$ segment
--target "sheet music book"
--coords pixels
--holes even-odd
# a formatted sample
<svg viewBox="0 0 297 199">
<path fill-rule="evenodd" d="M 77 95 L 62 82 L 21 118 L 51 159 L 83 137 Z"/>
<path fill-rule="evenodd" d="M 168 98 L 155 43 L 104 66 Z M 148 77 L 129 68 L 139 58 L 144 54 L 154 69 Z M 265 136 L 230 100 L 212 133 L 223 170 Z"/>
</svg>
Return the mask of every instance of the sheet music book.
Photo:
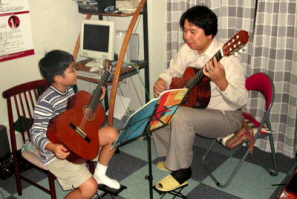
<svg viewBox="0 0 297 199">
<path fill-rule="evenodd" d="M 171 119 L 183 100 L 188 91 L 188 88 L 177 89 L 167 90 L 161 93 L 159 97 L 153 99 L 147 103 L 142 107 L 132 114 L 127 121 L 120 133 L 117 139 L 114 143 L 112 148 L 115 148 L 126 143 L 134 140 L 142 136 L 144 132 L 147 125 L 150 125 L 150 131 L 155 130 L 169 123 Z"/>
</svg>

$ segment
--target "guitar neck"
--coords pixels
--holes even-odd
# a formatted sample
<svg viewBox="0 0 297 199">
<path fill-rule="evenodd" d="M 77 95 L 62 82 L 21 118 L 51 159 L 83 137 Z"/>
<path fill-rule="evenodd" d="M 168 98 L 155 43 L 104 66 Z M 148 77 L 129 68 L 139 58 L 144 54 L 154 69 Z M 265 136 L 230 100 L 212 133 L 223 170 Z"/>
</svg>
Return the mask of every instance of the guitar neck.
<svg viewBox="0 0 297 199">
<path fill-rule="evenodd" d="M 94 111 L 100 102 L 100 98 L 102 94 L 102 90 L 101 86 L 105 86 L 101 83 L 98 83 L 98 84 L 95 90 L 94 91 L 92 98 L 88 106 L 90 108 Z"/>
<path fill-rule="evenodd" d="M 202 69 L 206 66 L 204 65 L 186 84 L 185 87 L 189 89 L 190 90 L 195 87 L 200 80 L 204 77 L 203 71 Z M 223 56 L 221 50 L 220 50 L 210 59 L 214 59 L 212 58 L 216 57 L 217 61 L 220 61 Z"/>
<path fill-rule="evenodd" d="M 100 98 L 103 92 L 102 89 L 102 87 L 105 87 L 105 85 L 108 81 L 110 74 L 106 71 L 105 71 L 101 78 L 101 82 L 100 80 L 95 90 L 94 91 L 93 95 L 88 105 L 89 109 L 90 107 L 94 113 L 97 107 L 100 102 Z"/>
</svg>

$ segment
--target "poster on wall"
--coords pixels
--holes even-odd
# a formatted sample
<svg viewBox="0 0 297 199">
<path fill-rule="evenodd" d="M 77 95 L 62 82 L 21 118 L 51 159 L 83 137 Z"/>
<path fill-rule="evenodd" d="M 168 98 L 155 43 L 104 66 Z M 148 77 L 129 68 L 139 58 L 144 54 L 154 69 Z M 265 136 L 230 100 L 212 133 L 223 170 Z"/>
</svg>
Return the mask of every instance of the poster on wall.
<svg viewBox="0 0 297 199">
<path fill-rule="evenodd" d="M 30 16 L 29 9 L 28 0 L 0 0 L 0 62 L 23 57 L 31 55 L 34 55 L 33 42 L 32 37 Z"/>
</svg>

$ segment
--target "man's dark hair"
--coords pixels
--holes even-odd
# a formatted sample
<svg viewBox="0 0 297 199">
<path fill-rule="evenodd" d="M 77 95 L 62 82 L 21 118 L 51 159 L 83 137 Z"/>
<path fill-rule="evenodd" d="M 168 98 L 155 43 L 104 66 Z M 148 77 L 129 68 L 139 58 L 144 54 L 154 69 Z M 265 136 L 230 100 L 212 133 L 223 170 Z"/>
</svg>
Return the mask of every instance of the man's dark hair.
<svg viewBox="0 0 297 199">
<path fill-rule="evenodd" d="M 54 76 L 59 75 L 63 75 L 65 70 L 68 68 L 70 63 L 75 61 L 74 60 L 73 56 L 69 53 L 61 50 L 53 50 L 49 52 L 39 61 L 39 68 L 42 75 L 47 81 L 51 83 L 54 82 Z"/>
<path fill-rule="evenodd" d="M 202 5 L 200 5 L 189 8 L 186 12 L 185 11 L 181 17 L 180 22 L 180 26 L 183 30 L 184 26 L 184 24 L 186 19 L 191 23 L 203 29 L 205 33 L 205 35 L 211 35 L 215 36 L 217 34 L 218 28 L 218 22 L 216 14 L 207 7 Z"/>
</svg>

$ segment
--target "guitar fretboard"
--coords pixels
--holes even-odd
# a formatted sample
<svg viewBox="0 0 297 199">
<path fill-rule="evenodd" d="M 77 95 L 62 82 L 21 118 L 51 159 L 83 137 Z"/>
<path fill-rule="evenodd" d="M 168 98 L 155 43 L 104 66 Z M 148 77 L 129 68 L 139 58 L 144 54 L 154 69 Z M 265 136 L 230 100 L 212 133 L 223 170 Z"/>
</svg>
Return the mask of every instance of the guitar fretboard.
<svg viewBox="0 0 297 199">
<path fill-rule="evenodd" d="M 107 81 L 108 83 L 108 80 L 110 76 L 110 72 L 106 70 L 105 70 L 101 78 L 101 80 L 98 84 L 94 92 L 89 104 L 88 103 L 88 108 L 92 109 L 94 113 L 97 107 L 100 102 L 100 98 L 102 94 L 102 86 L 104 86 L 105 88 Z"/>
<path fill-rule="evenodd" d="M 193 77 L 186 83 L 185 87 L 189 89 L 189 91 L 195 87 L 200 80 L 202 80 L 203 76 L 204 77 L 203 71 L 202 69 L 206 66 L 202 66 L 204 67 L 202 68 L 196 73 L 194 77 Z M 222 55 L 221 50 L 220 50 L 210 59 L 214 59 L 212 58 L 216 57 L 217 61 L 220 61 L 223 56 Z"/>
</svg>

